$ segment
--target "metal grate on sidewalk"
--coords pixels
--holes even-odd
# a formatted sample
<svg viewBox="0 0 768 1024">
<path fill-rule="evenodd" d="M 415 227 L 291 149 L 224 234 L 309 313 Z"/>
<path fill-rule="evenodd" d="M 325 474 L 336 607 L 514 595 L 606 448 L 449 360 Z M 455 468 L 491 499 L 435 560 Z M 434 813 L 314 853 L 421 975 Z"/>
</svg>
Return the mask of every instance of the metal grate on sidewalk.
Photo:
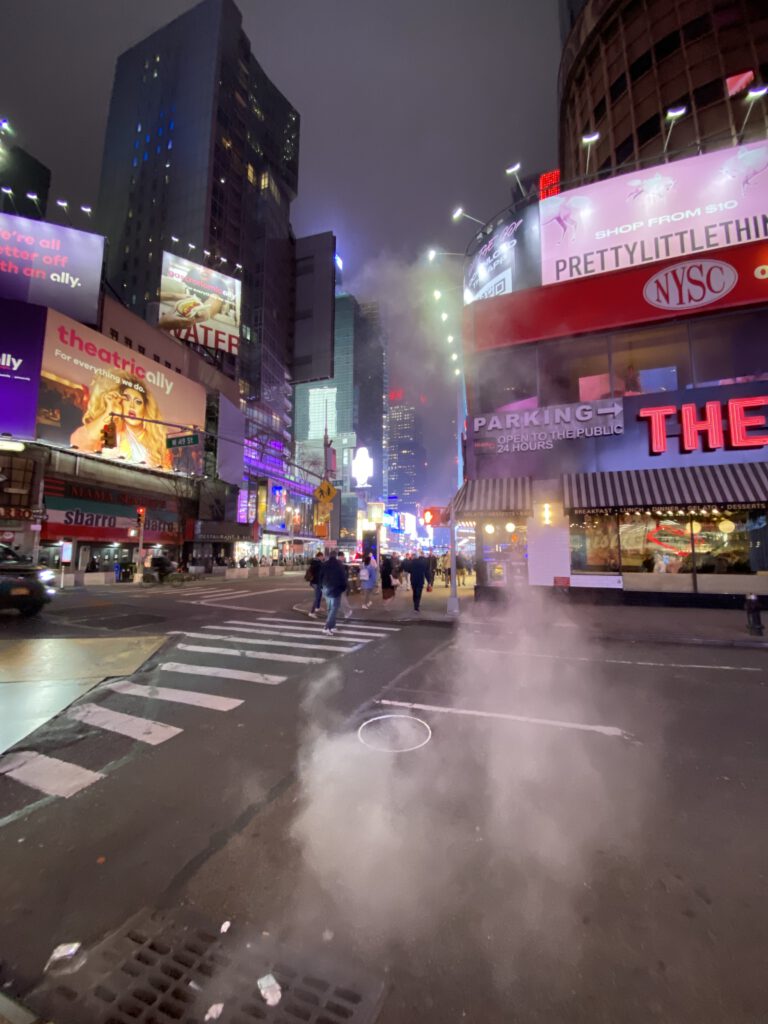
<svg viewBox="0 0 768 1024">
<path fill-rule="evenodd" d="M 219 1024 L 252 1024 L 260 1020 L 272 1024 L 375 1024 L 386 992 L 383 980 L 333 961 L 322 947 L 317 953 L 283 947 L 253 926 L 234 924 L 225 935 L 192 913 L 167 914 L 143 910 L 89 952 L 83 965 L 75 973 L 46 977 L 24 1002 L 44 1019 L 60 1024 L 202 1024 L 211 1005 L 223 1003 Z M 279 1005 L 270 1008 L 260 995 L 257 980 L 271 972 L 283 989 Z"/>
</svg>

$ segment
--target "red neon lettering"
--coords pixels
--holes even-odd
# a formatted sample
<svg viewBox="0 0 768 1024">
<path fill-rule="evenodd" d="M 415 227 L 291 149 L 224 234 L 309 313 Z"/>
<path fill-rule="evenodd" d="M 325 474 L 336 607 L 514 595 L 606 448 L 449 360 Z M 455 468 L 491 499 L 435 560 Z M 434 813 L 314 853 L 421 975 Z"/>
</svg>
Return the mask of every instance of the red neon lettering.
<svg viewBox="0 0 768 1024">
<path fill-rule="evenodd" d="M 718 401 L 708 401 L 705 406 L 705 415 L 703 420 L 697 420 L 697 407 L 693 404 L 684 404 L 681 408 L 682 438 L 682 446 L 685 451 L 693 451 L 699 447 L 699 434 L 706 434 L 705 444 L 708 449 L 715 449 L 724 447 L 724 435 L 721 406 Z"/>
<path fill-rule="evenodd" d="M 653 454 L 661 454 L 667 451 L 667 440 L 666 423 L 667 417 L 675 415 L 677 410 L 675 406 L 643 407 L 638 412 L 638 417 L 649 420 L 650 438 L 650 449 Z"/>
<path fill-rule="evenodd" d="M 768 396 L 753 396 L 755 397 L 733 398 L 728 401 L 728 412 L 730 431 L 730 443 L 735 448 L 743 448 L 758 447 L 768 445 L 768 434 L 748 434 L 747 429 L 751 427 L 766 427 L 766 418 L 765 414 L 754 416 L 745 415 L 745 410 L 768 404 Z"/>
</svg>

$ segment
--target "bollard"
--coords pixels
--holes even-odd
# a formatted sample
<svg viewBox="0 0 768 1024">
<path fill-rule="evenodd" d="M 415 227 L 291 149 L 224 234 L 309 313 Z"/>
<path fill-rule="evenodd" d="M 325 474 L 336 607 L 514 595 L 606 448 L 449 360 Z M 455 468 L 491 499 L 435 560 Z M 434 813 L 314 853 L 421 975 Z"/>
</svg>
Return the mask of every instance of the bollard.
<svg viewBox="0 0 768 1024">
<path fill-rule="evenodd" d="M 755 636 L 762 636 L 764 633 L 764 628 L 761 620 L 760 599 L 756 593 L 746 595 L 745 606 L 747 614 L 747 629 L 749 634 Z"/>
</svg>

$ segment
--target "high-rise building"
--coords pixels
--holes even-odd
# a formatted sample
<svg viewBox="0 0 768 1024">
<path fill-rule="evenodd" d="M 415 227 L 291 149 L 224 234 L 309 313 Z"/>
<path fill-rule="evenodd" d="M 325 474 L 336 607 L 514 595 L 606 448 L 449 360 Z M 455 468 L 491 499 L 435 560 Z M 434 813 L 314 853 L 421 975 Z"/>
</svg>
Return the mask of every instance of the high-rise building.
<svg viewBox="0 0 768 1024">
<path fill-rule="evenodd" d="M 378 306 L 374 304 L 360 305 L 352 295 L 339 291 L 335 303 L 333 376 L 327 379 L 296 385 L 295 390 L 295 434 L 298 462 L 313 469 L 322 466 L 322 441 L 327 432 L 337 453 L 337 476 L 346 491 L 355 489 L 351 474 L 351 465 L 356 449 L 365 446 L 373 461 L 373 471 L 365 497 L 376 501 L 386 495 L 386 477 L 384 432 L 386 413 L 386 346 Z"/>
<path fill-rule="evenodd" d="M 392 505 L 402 511 L 415 512 L 421 490 L 420 484 L 423 480 L 426 461 L 422 423 L 416 404 L 410 401 L 403 390 L 389 391 L 388 434 L 388 481 Z"/>
<path fill-rule="evenodd" d="M 592 174 L 601 177 L 764 137 L 768 128 L 768 97 L 761 86 L 768 82 L 768 5 L 762 0 L 562 0 L 563 27 L 570 26 L 560 65 L 560 162 L 564 182 L 585 176 L 588 159 Z"/>
<path fill-rule="evenodd" d="M 163 251 L 169 251 L 243 279 L 239 356 L 202 348 L 202 354 L 238 380 L 240 396 L 255 430 L 267 431 L 286 442 L 290 441 L 294 312 L 294 241 L 290 224 L 290 206 L 298 191 L 299 114 L 262 70 L 243 31 L 241 13 L 231 0 L 205 0 L 123 53 L 117 63 L 108 119 L 97 211 L 97 226 L 109 239 L 107 282 L 128 307 L 146 317 L 157 298 Z"/>
<path fill-rule="evenodd" d="M 0 137 L 0 212 L 14 214 L 32 219 L 44 219 L 49 195 L 51 175 L 50 169 L 19 146 L 7 146 Z"/>
</svg>

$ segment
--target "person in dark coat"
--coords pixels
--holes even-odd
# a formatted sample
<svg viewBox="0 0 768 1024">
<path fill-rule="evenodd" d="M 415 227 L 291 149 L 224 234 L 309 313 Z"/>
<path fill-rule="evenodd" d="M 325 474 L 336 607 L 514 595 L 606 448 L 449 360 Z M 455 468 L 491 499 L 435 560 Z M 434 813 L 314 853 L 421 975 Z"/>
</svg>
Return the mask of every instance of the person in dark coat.
<svg viewBox="0 0 768 1024">
<path fill-rule="evenodd" d="M 395 588 L 393 582 L 394 569 L 393 558 L 386 554 L 382 559 L 380 572 L 381 576 L 382 596 L 384 602 L 390 601 L 395 595 Z"/>
<path fill-rule="evenodd" d="M 308 615 L 315 619 L 320 608 L 323 595 L 321 583 L 321 573 L 323 565 L 323 550 L 318 550 L 316 554 L 311 560 L 307 569 L 305 576 L 306 581 L 313 587 L 314 595 L 312 607 Z"/>
<path fill-rule="evenodd" d="M 433 577 L 431 573 L 429 560 L 422 554 L 418 554 L 415 558 L 411 559 L 408 564 L 404 565 L 404 569 L 409 573 L 412 591 L 414 611 L 418 612 L 420 609 L 420 603 L 422 594 L 425 584 L 430 585 L 432 581 Z"/>
<path fill-rule="evenodd" d="M 336 631 L 336 621 L 342 594 L 347 590 L 347 578 L 344 568 L 333 551 L 322 566 L 320 580 L 327 607 L 327 616 L 325 625 L 322 632 L 326 635 L 334 635 Z"/>
</svg>

